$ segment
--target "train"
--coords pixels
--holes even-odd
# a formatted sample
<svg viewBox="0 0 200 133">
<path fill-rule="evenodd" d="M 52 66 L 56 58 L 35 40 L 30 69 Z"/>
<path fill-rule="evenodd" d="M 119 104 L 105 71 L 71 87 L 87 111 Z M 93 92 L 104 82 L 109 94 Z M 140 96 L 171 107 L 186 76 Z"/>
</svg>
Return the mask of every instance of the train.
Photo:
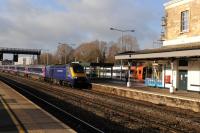
<svg viewBox="0 0 200 133">
<path fill-rule="evenodd" d="M 148 67 L 144 65 L 140 65 L 140 66 L 135 67 L 137 66 L 131 66 L 131 76 L 133 79 L 137 79 L 139 81 L 144 81 L 146 77 L 147 78 L 148 78 L 152 76 L 152 67 Z"/>
<path fill-rule="evenodd" d="M 88 75 L 90 75 L 91 72 L 92 74 L 91 78 L 92 77 L 107 78 L 111 78 L 111 74 L 113 79 L 118 79 L 122 76 L 123 80 L 124 79 L 128 76 L 126 74 L 128 73 L 129 67 L 127 66 L 113 66 L 112 69 L 112 75 L 111 72 L 111 68 L 101 68 L 90 71 L 90 68 L 86 69 Z M 145 65 L 141 65 L 137 66 L 131 66 L 130 69 L 130 77 L 135 80 L 142 81 L 144 81 L 146 77 L 147 78 L 148 78 L 152 76 L 152 67 L 149 67 Z"/>
<path fill-rule="evenodd" d="M 91 88 L 92 86 L 91 82 L 90 81 L 87 77 L 83 67 L 78 63 L 69 63 L 71 64 L 63 65 L 27 65 L 29 66 L 21 65 L 1 65 L 0 67 L 0 71 L 3 72 L 9 73 L 15 75 L 22 76 L 28 78 L 40 80 L 47 82 L 63 85 L 68 85 L 73 88 Z"/>
</svg>

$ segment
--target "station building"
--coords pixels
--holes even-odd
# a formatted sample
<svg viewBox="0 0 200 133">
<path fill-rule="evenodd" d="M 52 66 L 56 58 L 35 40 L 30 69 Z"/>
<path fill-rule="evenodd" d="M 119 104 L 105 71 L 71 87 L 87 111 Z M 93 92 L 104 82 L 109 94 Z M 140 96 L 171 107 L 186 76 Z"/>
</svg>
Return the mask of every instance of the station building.
<svg viewBox="0 0 200 133">
<path fill-rule="evenodd" d="M 200 7 L 200 0 L 172 0 L 164 4 L 165 13 L 165 17 L 163 19 L 164 32 L 162 37 L 163 41 L 163 45 L 161 48 L 153 49 L 149 49 L 132 52 L 126 52 L 117 54 L 115 57 L 116 60 L 128 60 L 131 62 L 136 62 L 136 64 L 142 65 L 152 69 L 151 74 L 148 74 L 147 70 L 145 75 L 151 75 L 145 77 L 145 84 L 148 86 L 153 86 L 163 88 L 170 88 L 170 92 L 173 92 L 175 89 L 180 90 L 196 91 L 200 92 Z"/>
<path fill-rule="evenodd" d="M 17 62 L 15 62 L 15 65 L 30 65 L 34 64 L 33 58 L 29 56 L 25 56 L 23 57 L 19 57 Z"/>
</svg>

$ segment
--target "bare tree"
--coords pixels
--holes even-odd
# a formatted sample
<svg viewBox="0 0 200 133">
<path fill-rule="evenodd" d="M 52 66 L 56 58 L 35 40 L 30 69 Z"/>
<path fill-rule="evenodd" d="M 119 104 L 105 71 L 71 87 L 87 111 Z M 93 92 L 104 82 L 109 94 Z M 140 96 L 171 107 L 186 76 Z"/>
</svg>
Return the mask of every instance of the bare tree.
<svg viewBox="0 0 200 133">
<path fill-rule="evenodd" d="M 119 54 L 120 48 L 118 43 L 113 43 L 109 48 L 108 52 L 107 61 L 107 62 L 114 63 L 115 61 L 115 56 L 118 52 Z"/>
<path fill-rule="evenodd" d="M 122 37 L 118 39 L 118 42 L 114 42 L 110 43 L 110 47 L 109 48 L 107 42 L 97 40 L 95 41 L 83 43 L 78 47 L 74 50 L 70 45 L 66 44 L 62 44 L 58 45 L 57 50 L 55 54 L 47 53 L 45 53 L 41 54 L 40 59 L 41 64 L 66 64 L 70 62 L 75 60 L 85 62 L 110 62 L 114 63 L 115 62 L 115 58 L 114 58 L 117 53 L 122 52 L 121 50 L 126 51 L 137 51 L 139 48 L 139 46 L 136 38 L 130 35 L 127 35 L 123 36 L 123 47 L 121 47 Z"/>
<path fill-rule="evenodd" d="M 89 62 L 104 62 L 106 57 L 105 58 L 106 54 L 106 42 L 95 40 L 97 41 L 94 41 L 86 43 L 81 44 L 77 49 L 75 49 L 74 55 L 76 59 L 80 60 L 78 61 Z"/>
<path fill-rule="evenodd" d="M 57 49 L 56 54 L 55 54 L 57 59 L 59 62 L 57 63 L 62 64 L 66 64 L 70 62 L 73 58 L 73 48 L 67 44 L 62 44 L 58 45 Z"/>
<path fill-rule="evenodd" d="M 124 46 L 120 46 L 123 52 L 126 51 L 135 51 L 139 50 L 139 45 L 137 41 L 136 37 L 134 37 L 130 35 L 125 35 L 122 37 L 124 38 L 120 37 L 118 40 L 118 44 L 121 44 L 119 43 L 123 42 L 123 45 Z M 122 40 L 122 39 L 124 40 L 122 42 Z"/>
<path fill-rule="evenodd" d="M 56 59 L 54 54 L 50 53 L 45 52 L 47 53 L 42 53 L 40 56 L 40 64 L 41 64 L 45 65 L 44 64 L 46 65 L 49 64 L 47 65 L 51 64 L 55 64 L 56 63 Z"/>
<path fill-rule="evenodd" d="M 97 41 L 99 46 L 98 51 L 99 49 L 99 61 L 100 63 L 104 63 L 106 59 L 107 43 L 103 41 Z"/>
</svg>

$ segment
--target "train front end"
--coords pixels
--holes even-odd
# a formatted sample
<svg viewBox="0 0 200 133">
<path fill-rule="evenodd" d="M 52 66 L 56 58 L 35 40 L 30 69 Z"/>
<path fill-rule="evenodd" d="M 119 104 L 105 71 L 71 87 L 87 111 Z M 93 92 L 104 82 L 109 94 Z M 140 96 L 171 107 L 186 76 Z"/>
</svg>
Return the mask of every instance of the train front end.
<svg viewBox="0 0 200 133">
<path fill-rule="evenodd" d="M 86 88 L 91 88 L 92 86 L 88 78 L 87 77 L 85 72 L 83 66 L 82 66 L 78 63 L 71 63 L 69 69 L 70 69 L 69 72 L 70 70 L 72 80 L 70 81 L 72 81 L 71 85 L 73 86 L 71 87 Z"/>
</svg>

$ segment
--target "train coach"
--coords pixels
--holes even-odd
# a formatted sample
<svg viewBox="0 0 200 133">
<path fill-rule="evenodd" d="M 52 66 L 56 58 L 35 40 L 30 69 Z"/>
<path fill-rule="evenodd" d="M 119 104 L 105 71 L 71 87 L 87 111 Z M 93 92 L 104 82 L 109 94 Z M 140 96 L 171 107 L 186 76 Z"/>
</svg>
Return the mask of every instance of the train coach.
<svg viewBox="0 0 200 133">
<path fill-rule="evenodd" d="M 142 66 L 139 66 L 135 67 L 137 66 L 132 66 L 131 69 L 131 76 L 133 79 L 137 79 L 139 81 L 144 81 L 146 77 L 147 78 L 152 76 L 152 67 L 148 67 L 144 65 L 140 65 Z"/>
<path fill-rule="evenodd" d="M 27 72 L 27 67 L 23 65 L 19 65 L 15 67 L 16 74 L 20 76 L 27 77 L 28 77 Z"/>
<path fill-rule="evenodd" d="M 27 66 L 26 71 L 28 77 L 34 79 L 44 80 L 45 78 L 46 66 L 44 65 L 29 65 L 31 66 Z"/>
</svg>

